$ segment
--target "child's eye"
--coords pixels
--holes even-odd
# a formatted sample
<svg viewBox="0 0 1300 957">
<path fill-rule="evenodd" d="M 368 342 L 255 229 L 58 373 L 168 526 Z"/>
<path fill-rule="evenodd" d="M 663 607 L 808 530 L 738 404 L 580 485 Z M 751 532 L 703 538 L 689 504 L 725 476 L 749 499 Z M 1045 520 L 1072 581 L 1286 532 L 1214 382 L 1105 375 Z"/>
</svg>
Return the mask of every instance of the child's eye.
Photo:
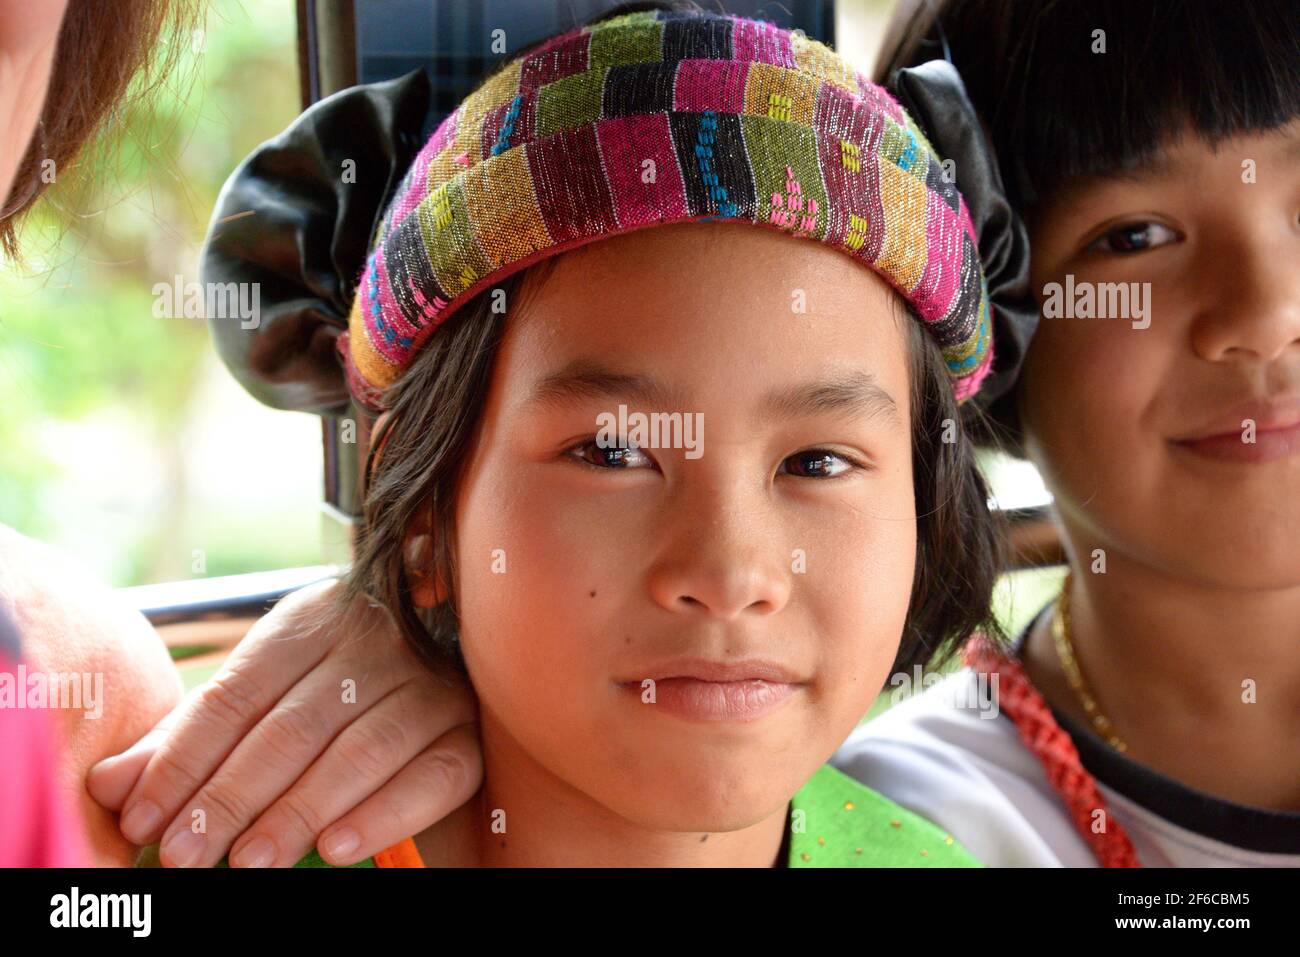
<svg viewBox="0 0 1300 957">
<path fill-rule="evenodd" d="M 1139 222 L 1126 224 L 1111 230 L 1101 236 L 1089 245 L 1087 251 L 1092 252 L 1125 254 L 1148 250 L 1177 240 L 1181 237 L 1170 228 L 1154 222 Z"/>
<path fill-rule="evenodd" d="M 783 472 L 801 477 L 828 478 L 839 476 L 861 466 L 846 457 L 825 449 L 810 449 L 792 455 L 783 461 Z M 792 463 L 793 467 L 789 470 L 784 467 Z"/>
<path fill-rule="evenodd" d="M 573 446 L 565 453 L 597 469 L 610 470 L 625 470 L 649 466 L 653 467 L 653 461 L 638 448 L 630 445 L 602 446 L 594 438 Z"/>
</svg>

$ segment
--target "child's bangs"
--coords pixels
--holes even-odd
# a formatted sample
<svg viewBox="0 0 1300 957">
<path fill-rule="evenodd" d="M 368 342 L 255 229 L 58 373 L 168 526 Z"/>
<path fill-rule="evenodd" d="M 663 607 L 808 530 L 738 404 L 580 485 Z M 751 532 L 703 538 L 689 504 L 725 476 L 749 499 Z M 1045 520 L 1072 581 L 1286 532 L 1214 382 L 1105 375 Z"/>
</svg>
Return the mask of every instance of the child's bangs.
<svg viewBox="0 0 1300 957">
<path fill-rule="evenodd" d="M 1293 0 L 1138 2 L 1127 0 L 1027 3 L 1022 0 L 953 0 L 935 5 L 943 31 L 934 26 L 935 14 L 921 9 L 880 72 L 945 55 L 945 45 L 991 131 L 1013 199 L 1023 210 L 1049 197 L 1064 182 L 1077 177 L 1140 169 L 1170 139 L 1189 129 L 1213 144 L 1230 137 L 1275 129 L 1300 115 L 1300 45 L 1297 41 Z"/>
</svg>

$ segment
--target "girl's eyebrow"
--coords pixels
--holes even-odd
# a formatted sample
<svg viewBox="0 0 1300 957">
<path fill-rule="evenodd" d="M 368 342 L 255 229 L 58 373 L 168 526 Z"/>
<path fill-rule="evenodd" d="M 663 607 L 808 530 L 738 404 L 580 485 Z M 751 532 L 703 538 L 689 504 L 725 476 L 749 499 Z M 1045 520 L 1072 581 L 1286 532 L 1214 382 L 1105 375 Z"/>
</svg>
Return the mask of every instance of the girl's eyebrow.
<svg viewBox="0 0 1300 957">
<path fill-rule="evenodd" d="M 761 405 L 761 415 L 787 419 L 805 415 L 840 412 L 858 415 L 867 418 L 884 415 L 896 422 L 901 422 L 898 404 L 868 371 L 854 370 L 827 378 L 775 389 L 766 396 Z M 679 391 L 671 389 L 652 377 L 616 372 L 585 361 L 576 361 L 541 379 L 534 388 L 527 404 L 556 407 L 580 399 L 633 399 L 653 409 L 689 411 L 689 403 Z"/>
<path fill-rule="evenodd" d="M 763 408 L 766 413 L 779 418 L 788 418 L 832 412 L 855 414 L 868 418 L 883 414 L 897 423 L 901 422 L 897 403 L 887 391 L 879 385 L 874 376 L 864 371 L 855 371 L 842 374 L 826 380 L 810 382 L 773 391 L 764 399 Z"/>
</svg>

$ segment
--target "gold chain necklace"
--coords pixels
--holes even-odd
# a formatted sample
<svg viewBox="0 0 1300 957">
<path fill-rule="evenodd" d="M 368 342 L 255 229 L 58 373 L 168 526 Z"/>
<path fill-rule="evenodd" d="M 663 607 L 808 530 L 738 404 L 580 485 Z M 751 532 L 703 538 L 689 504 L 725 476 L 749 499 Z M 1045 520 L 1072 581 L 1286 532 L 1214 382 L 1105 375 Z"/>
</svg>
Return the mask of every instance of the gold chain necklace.
<svg viewBox="0 0 1300 957">
<path fill-rule="evenodd" d="M 1102 737 L 1118 752 L 1126 752 L 1127 745 L 1115 732 L 1113 724 L 1103 712 L 1083 676 L 1078 664 L 1070 636 L 1069 594 L 1072 577 L 1072 571 L 1067 573 L 1052 621 L 1052 635 L 1057 652 L 1068 682 L 1078 699 L 1096 732 Z"/>
</svg>

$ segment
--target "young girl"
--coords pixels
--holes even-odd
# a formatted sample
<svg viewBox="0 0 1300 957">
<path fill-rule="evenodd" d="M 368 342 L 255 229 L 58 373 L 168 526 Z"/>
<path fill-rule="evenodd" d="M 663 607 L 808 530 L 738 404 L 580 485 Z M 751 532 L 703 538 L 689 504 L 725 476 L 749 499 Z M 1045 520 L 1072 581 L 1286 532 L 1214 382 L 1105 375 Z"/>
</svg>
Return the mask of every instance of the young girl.
<svg viewBox="0 0 1300 957">
<path fill-rule="evenodd" d="M 1008 192 L 1031 226 L 1034 289 L 1045 301 L 1059 290 L 1117 284 L 1145 298 L 1149 313 L 1045 318 L 1027 356 L 1021 384 L 998 411 L 1012 441 L 1035 462 L 1051 490 L 1070 563 L 1059 595 L 1017 640 L 1012 658 L 982 651 L 947 686 L 908 702 L 854 734 L 834 764 L 949 829 L 988 864 L 1300 866 L 1300 422 L 1300 77 L 1297 73 L 1294 3 L 1060 4 L 951 0 L 901 12 L 879 75 L 946 50 L 963 75 L 1009 175 Z M 985 672 L 1000 673 L 1003 720 L 987 720 L 959 703 Z"/>
<path fill-rule="evenodd" d="M 993 367 L 992 323 L 974 223 L 926 138 L 893 99 L 820 44 L 763 23 L 726 16 L 655 12 L 621 15 L 556 37 L 510 61 L 439 126 L 415 160 L 380 221 L 340 348 L 354 396 L 380 414 L 367 471 L 366 504 L 348 589 L 378 599 L 423 656 L 462 664 L 479 698 L 485 783 L 476 798 L 450 818 L 382 854 L 378 862 L 450 865 L 968 865 L 975 862 L 954 839 L 824 764 L 869 707 L 891 670 L 909 669 L 986 624 L 995 560 L 985 489 L 956 422 Z M 165 863 L 200 863 L 203 840 L 182 824 L 162 837 Z M 391 716 L 381 748 L 401 748 L 401 693 L 369 705 Z"/>
</svg>

